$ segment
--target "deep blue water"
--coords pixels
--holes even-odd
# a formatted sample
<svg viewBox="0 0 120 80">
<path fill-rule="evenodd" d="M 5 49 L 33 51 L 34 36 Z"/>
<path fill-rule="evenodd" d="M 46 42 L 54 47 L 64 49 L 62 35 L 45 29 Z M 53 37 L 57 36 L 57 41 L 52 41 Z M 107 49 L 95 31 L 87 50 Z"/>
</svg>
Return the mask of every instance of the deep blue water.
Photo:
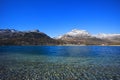
<svg viewBox="0 0 120 80">
<path fill-rule="evenodd" d="M 120 80 L 120 46 L 0 46 L 0 79 L 3 80 L 47 80 Z"/>
<path fill-rule="evenodd" d="M 10 62 L 18 61 L 23 62 L 28 61 L 32 62 L 30 61 L 39 62 L 53 62 L 60 63 L 73 64 L 78 65 L 85 64 L 87 65 L 92 64 L 96 65 L 100 64 L 104 65 L 108 64 L 106 65 L 113 65 L 117 64 L 117 66 L 120 62 L 120 46 L 1 46 L 0 49 L 0 61 L 3 62 L 8 62 L 12 61 Z"/>
<path fill-rule="evenodd" d="M 15 54 L 21 54 L 25 55 L 23 54 L 38 55 L 43 55 L 52 56 L 56 56 L 71 57 L 88 57 L 92 56 L 90 57 L 105 56 L 116 56 L 120 55 L 120 46 L 1 46 L 0 49 L 0 55 Z"/>
</svg>

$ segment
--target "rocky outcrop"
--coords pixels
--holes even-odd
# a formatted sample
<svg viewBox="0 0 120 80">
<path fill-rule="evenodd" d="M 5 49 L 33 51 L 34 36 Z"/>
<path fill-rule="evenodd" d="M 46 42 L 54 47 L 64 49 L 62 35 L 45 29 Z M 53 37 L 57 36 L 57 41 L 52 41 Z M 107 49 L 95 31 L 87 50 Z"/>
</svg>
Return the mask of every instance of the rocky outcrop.
<svg viewBox="0 0 120 80">
<path fill-rule="evenodd" d="M 51 38 L 49 36 L 42 32 L 39 32 L 39 30 L 27 31 L 19 31 L 12 29 L 0 29 L 0 45 L 56 45 L 60 43 L 58 41 Z"/>
</svg>

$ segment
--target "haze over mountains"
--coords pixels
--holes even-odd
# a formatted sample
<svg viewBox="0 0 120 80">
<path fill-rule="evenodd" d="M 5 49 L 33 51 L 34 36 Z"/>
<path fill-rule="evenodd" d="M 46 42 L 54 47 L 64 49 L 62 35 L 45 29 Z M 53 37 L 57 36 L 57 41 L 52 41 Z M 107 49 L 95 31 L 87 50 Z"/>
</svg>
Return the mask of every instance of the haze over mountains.
<svg viewBox="0 0 120 80">
<path fill-rule="evenodd" d="M 24 31 L 20 31 L 13 29 L 0 29 L 0 45 L 62 45 L 69 44 L 82 45 L 80 44 L 89 45 L 104 45 L 102 44 L 107 45 L 120 45 L 120 34 L 106 34 L 104 33 L 95 35 L 88 32 L 89 31 L 83 30 L 74 29 L 69 32 L 68 32 L 63 35 L 59 36 L 54 39 L 50 37 L 46 34 L 37 30 Z"/>
</svg>

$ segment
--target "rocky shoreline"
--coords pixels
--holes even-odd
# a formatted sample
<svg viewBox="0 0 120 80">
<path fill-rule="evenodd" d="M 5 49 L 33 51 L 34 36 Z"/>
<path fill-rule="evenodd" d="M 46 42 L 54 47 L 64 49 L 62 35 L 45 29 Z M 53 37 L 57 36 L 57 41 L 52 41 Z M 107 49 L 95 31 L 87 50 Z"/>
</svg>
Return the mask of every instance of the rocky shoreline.
<svg viewBox="0 0 120 80">
<path fill-rule="evenodd" d="M 69 58 L 65 57 L 55 57 L 55 60 L 54 57 L 50 57 L 42 56 L 41 57 L 37 56 L 33 56 L 29 57 L 30 58 L 24 56 L 19 57 L 15 57 L 15 55 L 12 55 L 14 56 L 10 58 L 9 56 L 7 57 L 2 57 L 3 59 L 1 59 L 0 64 L 0 74 L 1 80 L 120 80 L 120 64 L 115 62 L 114 64 L 114 60 L 115 59 L 111 57 L 111 61 L 113 61 L 113 62 L 111 62 L 105 63 L 104 58 L 89 58 L 90 57 L 86 58 L 82 57 L 78 58 L 70 57 Z M 47 63 L 46 60 L 46 59 L 48 59 Z M 5 58 L 7 59 L 4 60 L 4 58 Z M 18 54 L 17 56 L 19 56 Z M 102 59 L 102 62 L 101 60 Z M 119 59 L 118 60 L 119 62 Z M 57 60 L 59 61 L 56 61 Z"/>
</svg>

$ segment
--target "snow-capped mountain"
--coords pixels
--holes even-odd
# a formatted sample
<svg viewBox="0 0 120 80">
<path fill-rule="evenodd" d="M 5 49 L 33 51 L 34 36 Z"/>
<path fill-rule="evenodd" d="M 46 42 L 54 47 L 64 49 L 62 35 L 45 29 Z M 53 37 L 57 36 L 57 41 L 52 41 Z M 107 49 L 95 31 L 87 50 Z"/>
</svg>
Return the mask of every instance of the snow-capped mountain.
<svg viewBox="0 0 120 80">
<path fill-rule="evenodd" d="M 90 33 L 85 30 L 82 30 L 75 29 L 71 30 L 70 32 L 68 32 L 65 34 L 57 37 L 58 39 L 63 38 L 77 38 L 90 37 L 92 35 Z"/>
<path fill-rule="evenodd" d="M 96 35 L 97 38 L 106 39 L 106 38 L 109 39 L 116 38 L 120 38 L 120 34 L 109 34 L 101 33 Z"/>
<path fill-rule="evenodd" d="M 99 44 L 97 45 L 106 44 L 120 44 L 120 34 L 105 34 L 105 33 L 94 35 L 95 34 L 90 34 L 88 31 L 84 30 L 72 29 L 74 30 L 72 30 L 69 32 L 68 32 L 65 34 L 57 37 L 56 39 L 64 40 L 67 44 L 79 44 L 77 45 L 82 44 L 89 44 L 87 45 L 95 44 L 93 45 Z"/>
<path fill-rule="evenodd" d="M 109 40 L 113 42 L 120 42 L 120 34 L 108 34 L 103 33 L 96 35 L 96 38 L 99 38 L 105 40 Z"/>
<path fill-rule="evenodd" d="M 88 32 L 89 31 L 83 30 L 74 29 L 72 30 L 69 32 L 68 32 L 65 34 L 61 36 L 57 37 L 57 39 L 65 41 L 66 44 L 78 44 L 76 45 L 84 44 L 88 45 L 92 44 L 96 45 L 94 44 L 103 44 L 104 41 L 100 39 L 95 37 Z"/>
<path fill-rule="evenodd" d="M 26 45 L 31 44 L 29 45 L 36 44 L 42 44 L 40 45 L 47 44 L 62 44 L 60 45 L 68 44 L 72 44 L 79 45 L 83 44 L 88 45 L 99 45 L 103 44 L 108 45 L 120 45 L 120 34 L 103 34 L 105 33 L 95 35 L 91 34 L 87 31 L 86 30 L 82 30 L 74 29 L 69 32 L 68 32 L 65 34 L 57 37 L 53 39 L 46 35 L 45 33 L 39 32 L 39 30 L 22 31 L 20 31 L 13 29 L 0 29 L 0 45 L 24 45 L 28 44 Z"/>
<path fill-rule="evenodd" d="M 57 38 L 56 36 L 57 39 L 70 38 L 70 37 L 75 38 L 83 38 L 90 37 L 94 37 L 102 39 L 107 39 L 120 38 L 120 34 L 109 34 L 101 33 L 96 35 L 92 34 L 91 35 L 88 31 L 84 30 L 72 29 L 74 30 L 70 30 L 72 31 L 66 33 L 66 34 L 58 36 Z"/>
<path fill-rule="evenodd" d="M 83 30 L 73 29 L 73 30 L 65 34 L 73 37 L 81 37 L 86 36 L 90 36 L 90 33 L 85 30 Z"/>
</svg>

